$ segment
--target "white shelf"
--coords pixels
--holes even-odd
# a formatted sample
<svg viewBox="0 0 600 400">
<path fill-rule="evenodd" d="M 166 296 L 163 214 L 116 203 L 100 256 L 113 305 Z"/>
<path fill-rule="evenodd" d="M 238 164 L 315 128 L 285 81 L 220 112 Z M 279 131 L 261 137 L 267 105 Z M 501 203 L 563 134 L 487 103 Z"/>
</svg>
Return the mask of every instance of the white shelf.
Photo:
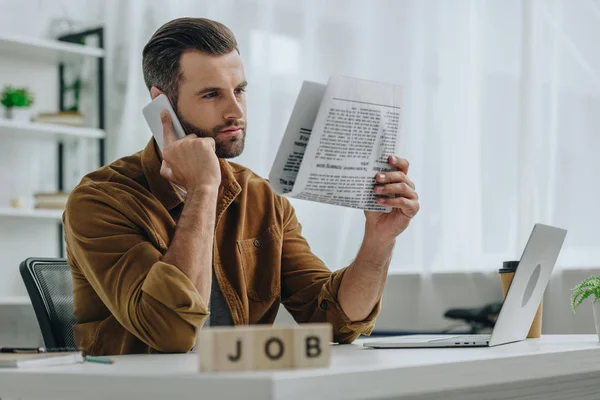
<svg viewBox="0 0 600 400">
<path fill-rule="evenodd" d="M 27 296 L 0 296 L 0 306 L 7 305 L 30 305 L 31 303 L 30 298 Z"/>
<path fill-rule="evenodd" d="M 24 136 L 54 139 L 72 138 L 74 137 L 95 139 L 104 138 L 106 135 L 103 130 L 93 128 L 66 126 L 67 125 L 49 124 L 32 122 L 16 121 L 5 119 L 0 119 L 0 135 L 10 135 L 14 137 Z"/>
<path fill-rule="evenodd" d="M 31 209 L 23 209 L 11 208 L 5 207 L 7 208 L 0 208 L 0 217 L 9 217 L 26 218 L 43 219 L 47 219 L 61 221 L 63 212 L 62 210 L 53 210 Z"/>
<path fill-rule="evenodd" d="M 17 36 L 0 33 L 0 55 L 9 55 L 17 57 L 28 58 L 49 63 L 69 62 L 79 60 L 83 57 L 92 57 L 99 58 L 104 56 L 104 50 L 99 48 L 70 43 L 54 40 Z"/>
</svg>

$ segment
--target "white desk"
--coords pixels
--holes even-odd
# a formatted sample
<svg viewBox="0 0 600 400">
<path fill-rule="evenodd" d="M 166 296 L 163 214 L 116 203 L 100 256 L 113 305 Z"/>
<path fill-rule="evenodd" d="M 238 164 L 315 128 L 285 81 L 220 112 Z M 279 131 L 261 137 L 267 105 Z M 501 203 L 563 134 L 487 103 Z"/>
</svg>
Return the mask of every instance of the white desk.
<svg viewBox="0 0 600 400">
<path fill-rule="evenodd" d="M 550 336 L 492 348 L 452 349 L 416 349 L 378 350 L 366 349 L 359 343 L 334 347 L 332 365 L 329 369 L 242 373 L 210 374 L 196 372 L 196 354 L 175 355 L 119 356 L 113 365 L 88 363 L 68 366 L 17 370 L 0 370 L 0 398 L 22 399 L 49 398 L 72 399 L 104 398 L 119 399 L 286 399 L 351 399 L 380 398 L 466 400 L 517 398 L 552 400 L 557 399 L 600 399 L 600 346 L 597 335 Z"/>
</svg>

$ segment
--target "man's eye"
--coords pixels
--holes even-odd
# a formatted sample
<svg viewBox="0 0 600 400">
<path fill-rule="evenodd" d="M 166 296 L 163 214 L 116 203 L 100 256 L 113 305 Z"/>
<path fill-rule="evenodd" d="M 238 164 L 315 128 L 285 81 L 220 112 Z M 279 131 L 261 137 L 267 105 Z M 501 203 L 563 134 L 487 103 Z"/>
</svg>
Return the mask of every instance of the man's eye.
<svg viewBox="0 0 600 400">
<path fill-rule="evenodd" d="M 239 88 L 235 90 L 236 94 L 242 94 L 246 92 L 246 88 Z"/>
<path fill-rule="evenodd" d="M 209 99 L 213 98 L 217 96 L 217 93 L 215 92 L 211 92 L 203 96 L 204 97 L 202 98 Z"/>
</svg>

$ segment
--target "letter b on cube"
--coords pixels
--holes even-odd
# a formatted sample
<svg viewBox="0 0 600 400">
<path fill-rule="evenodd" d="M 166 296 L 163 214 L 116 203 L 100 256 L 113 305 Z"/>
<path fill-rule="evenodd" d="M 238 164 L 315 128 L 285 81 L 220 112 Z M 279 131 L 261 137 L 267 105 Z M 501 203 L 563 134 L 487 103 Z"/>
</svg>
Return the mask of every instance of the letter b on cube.
<svg viewBox="0 0 600 400">
<path fill-rule="evenodd" d="M 313 324 L 302 324 L 293 329 L 293 362 L 294 368 L 320 368 L 329 366 L 331 357 L 331 347 L 330 343 L 333 339 L 332 325 L 328 323 L 315 323 Z"/>
</svg>

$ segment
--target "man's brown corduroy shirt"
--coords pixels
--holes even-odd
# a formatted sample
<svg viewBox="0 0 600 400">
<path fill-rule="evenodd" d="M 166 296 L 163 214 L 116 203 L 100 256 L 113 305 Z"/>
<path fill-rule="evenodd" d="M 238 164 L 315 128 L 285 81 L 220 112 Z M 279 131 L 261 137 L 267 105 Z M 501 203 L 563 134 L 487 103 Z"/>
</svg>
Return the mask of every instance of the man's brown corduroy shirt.
<svg viewBox="0 0 600 400">
<path fill-rule="evenodd" d="M 185 202 L 171 184 L 160 175 L 161 161 L 152 138 L 145 149 L 131 156 L 121 159 L 86 176 L 71 194 L 63 217 L 68 259 L 74 282 L 74 300 L 77 323 L 74 327 L 76 344 L 92 355 L 189 351 L 194 346 L 196 334 L 208 317 L 207 300 L 202 298 L 191 281 L 175 266 L 161 261 L 161 256 L 167 251 Z M 379 303 L 366 320 L 352 323 L 337 302 L 337 294 L 345 269 L 332 272 L 312 252 L 303 236 L 292 206 L 286 199 L 273 193 L 267 181 L 239 165 L 220 160 L 222 180 L 218 195 L 213 253 L 213 267 L 220 287 L 236 325 L 273 323 L 281 303 L 298 322 L 329 322 L 333 324 L 335 342 L 352 342 L 360 334 L 370 334 L 380 307 Z"/>
</svg>

